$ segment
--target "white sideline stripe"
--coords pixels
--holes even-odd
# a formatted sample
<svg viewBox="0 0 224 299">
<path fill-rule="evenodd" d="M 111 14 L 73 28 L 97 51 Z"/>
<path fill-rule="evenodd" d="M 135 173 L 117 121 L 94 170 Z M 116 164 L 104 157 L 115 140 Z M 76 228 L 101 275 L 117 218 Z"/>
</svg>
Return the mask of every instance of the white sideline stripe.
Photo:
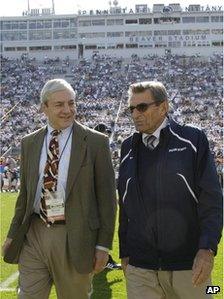
<svg viewBox="0 0 224 299">
<path fill-rule="evenodd" d="M 123 203 L 124 203 L 126 195 L 127 195 L 128 187 L 128 185 L 131 179 L 131 176 L 127 181 L 126 183 L 126 187 L 125 192 L 122 199 Z"/>
<path fill-rule="evenodd" d="M 188 189 L 196 202 L 197 204 L 198 202 L 198 200 L 195 195 L 193 191 L 189 185 L 186 179 L 182 174 L 178 173 L 177 174 L 178 176 L 179 174 L 180 178 L 181 176 L 184 181 Z"/>
<path fill-rule="evenodd" d="M 169 128 L 171 133 L 175 136 L 180 140 L 181 140 L 190 144 L 193 150 L 197 153 L 197 149 L 196 148 L 192 143 L 190 140 L 180 137 L 178 134 L 174 133 L 170 127 Z"/>
<path fill-rule="evenodd" d="M 0 286 L 0 292 L 15 292 L 16 290 L 16 288 L 1 288 Z"/>
<path fill-rule="evenodd" d="M 15 281 L 18 277 L 19 276 L 19 272 L 18 271 L 14 273 L 10 276 L 4 281 L 1 283 L 0 284 L 0 290 L 5 289 L 7 289 L 9 285 Z"/>
<path fill-rule="evenodd" d="M 126 155 L 122 160 L 120 164 L 121 164 L 127 159 L 129 155 L 132 150 L 131 148 L 128 153 Z"/>
</svg>

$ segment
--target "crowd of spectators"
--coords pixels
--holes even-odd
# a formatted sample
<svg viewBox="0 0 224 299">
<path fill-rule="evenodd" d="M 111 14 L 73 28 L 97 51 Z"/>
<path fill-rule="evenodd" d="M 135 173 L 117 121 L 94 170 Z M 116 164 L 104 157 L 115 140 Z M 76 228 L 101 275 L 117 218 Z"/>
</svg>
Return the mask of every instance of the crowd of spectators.
<svg viewBox="0 0 224 299">
<path fill-rule="evenodd" d="M 0 157 L 0 187 L 1 191 L 16 192 L 18 191 L 19 175 L 19 167 L 17 162 L 13 157 L 9 156 L 5 157 Z"/>
<path fill-rule="evenodd" d="M 130 60 L 115 57 L 94 55 L 91 59 L 83 59 L 77 62 L 57 59 L 53 60 L 46 57 L 42 62 L 25 57 L 15 60 L 10 60 L 2 57 L 2 74 L 1 97 L 2 108 L 0 114 L 2 125 L 2 148 L 2 155 L 6 155 L 14 148 L 19 148 L 20 141 L 23 136 L 42 126 L 45 122 L 44 116 L 39 113 L 39 93 L 46 80 L 58 77 L 68 80 L 77 92 L 77 117 L 79 121 L 93 128 L 99 123 L 103 123 L 111 130 L 110 140 L 115 170 L 117 171 L 119 163 L 119 152 L 121 141 L 133 132 L 134 128 L 126 109 L 127 105 L 127 88 L 132 83 L 144 80 L 155 80 L 163 82 L 169 93 L 171 105 L 171 116 L 180 123 L 190 123 L 200 127 L 205 130 L 209 139 L 211 148 L 216 160 L 218 172 L 222 173 L 222 74 L 223 56 L 217 55 L 207 58 L 193 56 L 189 57 L 168 55 L 163 57 L 151 56 L 140 58 L 134 54 Z"/>
</svg>

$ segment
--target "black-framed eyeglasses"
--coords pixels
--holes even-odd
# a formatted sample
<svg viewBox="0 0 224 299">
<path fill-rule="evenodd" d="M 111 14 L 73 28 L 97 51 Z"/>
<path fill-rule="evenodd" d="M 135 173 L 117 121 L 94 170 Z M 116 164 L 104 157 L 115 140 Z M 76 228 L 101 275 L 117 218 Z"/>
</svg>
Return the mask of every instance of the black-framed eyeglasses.
<svg viewBox="0 0 224 299">
<path fill-rule="evenodd" d="M 131 114 L 134 112 L 134 109 L 137 109 L 138 112 L 142 113 L 146 111 L 151 105 L 158 104 L 158 102 L 154 101 L 155 102 L 147 103 L 141 103 L 135 106 L 129 106 L 128 108 Z"/>
</svg>

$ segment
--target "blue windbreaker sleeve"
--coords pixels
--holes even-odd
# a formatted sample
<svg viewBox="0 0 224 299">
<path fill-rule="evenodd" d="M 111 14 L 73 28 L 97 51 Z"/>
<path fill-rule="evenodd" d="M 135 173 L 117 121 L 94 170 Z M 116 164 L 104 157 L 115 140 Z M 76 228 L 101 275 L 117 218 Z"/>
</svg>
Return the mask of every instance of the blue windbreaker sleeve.
<svg viewBox="0 0 224 299">
<path fill-rule="evenodd" d="M 219 183 L 217 174 L 216 169 L 212 155 L 209 148 L 209 144 L 207 139 L 203 131 L 201 131 L 198 147 L 197 159 L 196 180 L 196 184 L 198 199 L 198 212 L 200 224 L 200 231 L 199 248 L 212 249 L 217 254 L 217 246 L 220 241 L 223 223 L 222 216 L 222 192 L 221 187 Z"/>
</svg>

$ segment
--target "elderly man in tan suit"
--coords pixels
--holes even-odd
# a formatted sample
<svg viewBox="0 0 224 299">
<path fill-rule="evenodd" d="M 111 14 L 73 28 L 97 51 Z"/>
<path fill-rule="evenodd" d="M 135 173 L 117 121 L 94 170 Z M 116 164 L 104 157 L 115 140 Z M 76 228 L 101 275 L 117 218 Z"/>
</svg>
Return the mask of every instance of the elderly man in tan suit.
<svg viewBox="0 0 224 299">
<path fill-rule="evenodd" d="M 108 138 L 104 135 L 88 128 L 75 121 L 76 110 L 75 105 L 76 93 L 66 81 L 61 79 L 48 80 L 41 92 L 41 108 L 47 117 L 48 125 L 24 137 L 22 141 L 21 152 L 21 189 L 16 203 L 15 212 L 3 249 L 4 260 L 9 263 L 18 263 L 19 269 L 19 284 L 18 299 L 48 299 L 52 284 L 55 284 L 58 299 L 85 299 L 90 298 L 92 288 L 91 283 L 93 274 L 103 270 L 107 262 L 109 249 L 111 249 L 114 230 L 115 216 L 116 209 L 114 176 L 109 149 Z"/>
</svg>

